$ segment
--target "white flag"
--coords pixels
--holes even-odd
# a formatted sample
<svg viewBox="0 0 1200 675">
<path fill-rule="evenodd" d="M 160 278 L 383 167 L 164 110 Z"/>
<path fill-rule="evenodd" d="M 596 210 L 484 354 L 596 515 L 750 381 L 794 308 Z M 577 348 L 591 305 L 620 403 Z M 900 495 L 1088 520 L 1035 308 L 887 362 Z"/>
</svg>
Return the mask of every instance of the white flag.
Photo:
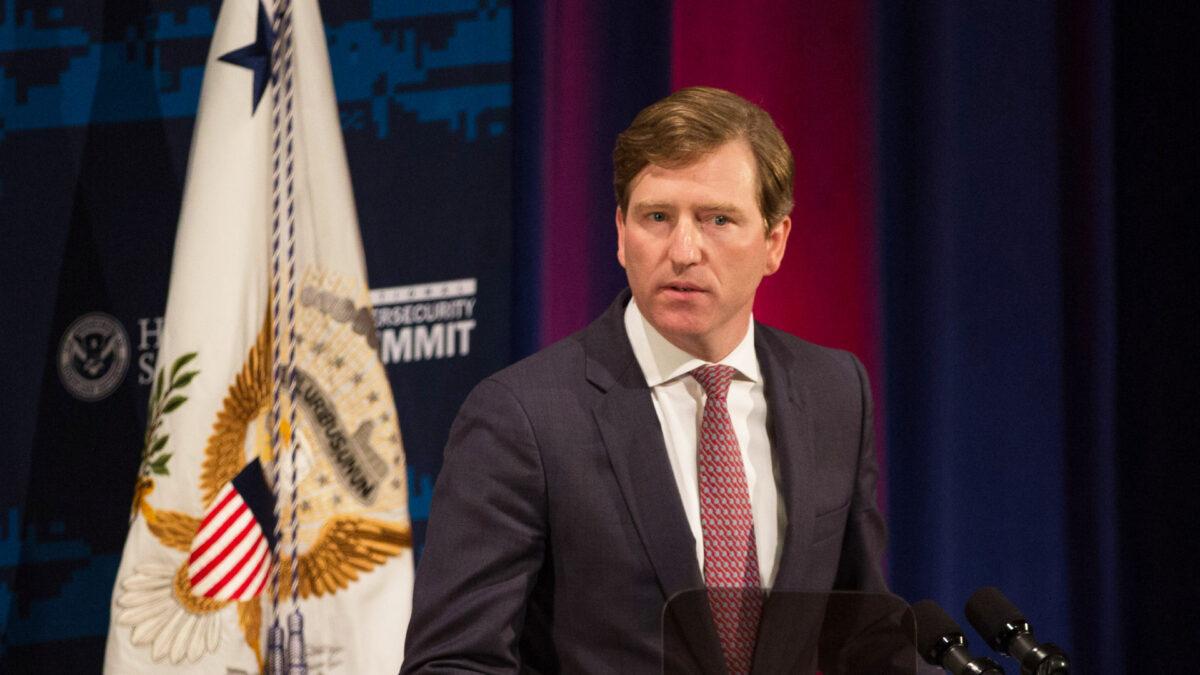
<svg viewBox="0 0 1200 675">
<path fill-rule="evenodd" d="M 355 208 L 343 147 L 321 21 L 315 0 L 295 0 L 277 13 L 270 0 L 224 0 L 206 65 L 176 241 L 167 307 L 131 524 L 113 593 L 105 672 L 254 673 L 265 669 L 266 636 L 274 615 L 284 624 L 297 605 L 304 619 L 305 658 L 310 673 L 395 673 L 400 666 L 411 601 L 412 557 L 404 453 L 389 384 L 379 359 Z M 273 519 L 279 524 L 280 593 L 277 610 L 261 569 Z M 255 480 L 260 488 L 264 477 L 279 493 L 277 519 L 255 506 Z M 263 470 L 244 471 L 257 459 Z M 202 519 L 207 530 L 197 542 Z"/>
</svg>

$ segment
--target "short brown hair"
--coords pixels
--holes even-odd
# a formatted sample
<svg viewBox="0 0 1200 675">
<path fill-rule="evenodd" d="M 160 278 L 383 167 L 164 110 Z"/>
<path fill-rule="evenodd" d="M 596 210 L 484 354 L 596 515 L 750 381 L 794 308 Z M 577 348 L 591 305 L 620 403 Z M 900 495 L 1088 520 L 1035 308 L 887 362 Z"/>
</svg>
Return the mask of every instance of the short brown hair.
<svg viewBox="0 0 1200 675">
<path fill-rule="evenodd" d="M 793 204 L 794 159 L 786 142 L 768 114 L 758 106 L 731 92 L 711 87 L 691 87 L 681 89 L 643 109 L 627 129 L 618 135 L 613 154 L 615 195 L 619 207 L 625 212 L 628 208 L 631 181 L 650 163 L 671 168 L 686 166 L 727 142 L 739 139 L 746 140 L 755 159 L 758 188 L 758 205 L 766 221 L 767 232 L 791 212 Z"/>
</svg>

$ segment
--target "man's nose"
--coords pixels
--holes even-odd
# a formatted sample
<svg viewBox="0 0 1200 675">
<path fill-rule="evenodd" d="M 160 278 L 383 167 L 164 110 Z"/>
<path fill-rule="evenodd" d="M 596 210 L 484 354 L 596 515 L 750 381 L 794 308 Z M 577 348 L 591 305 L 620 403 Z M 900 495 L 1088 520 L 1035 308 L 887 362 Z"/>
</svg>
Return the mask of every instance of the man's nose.
<svg viewBox="0 0 1200 675">
<path fill-rule="evenodd" d="M 687 267 L 700 261 L 700 234 L 698 226 L 693 219 L 686 217 L 681 219 L 672 230 L 669 252 L 671 263 L 677 267 Z"/>
</svg>

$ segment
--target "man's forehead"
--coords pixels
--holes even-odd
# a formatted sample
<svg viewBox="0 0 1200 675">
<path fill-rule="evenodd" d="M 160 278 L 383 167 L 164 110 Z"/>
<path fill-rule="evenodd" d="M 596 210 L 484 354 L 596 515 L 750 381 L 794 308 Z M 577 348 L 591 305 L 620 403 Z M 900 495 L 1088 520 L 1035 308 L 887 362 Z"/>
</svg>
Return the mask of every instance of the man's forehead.
<svg viewBox="0 0 1200 675">
<path fill-rule="evenodd" d="M 690 208 L 739 206 L 746 210 L 757 204 L 757 186 L 755 166 L 752 154 L 744 141 L 731 141 L 699 156 L 691 162 L 665 165 L 652 163 L 642 168 L 629 184 L 630 209 L 658 206 L 686 206 Z"/>
</svg>

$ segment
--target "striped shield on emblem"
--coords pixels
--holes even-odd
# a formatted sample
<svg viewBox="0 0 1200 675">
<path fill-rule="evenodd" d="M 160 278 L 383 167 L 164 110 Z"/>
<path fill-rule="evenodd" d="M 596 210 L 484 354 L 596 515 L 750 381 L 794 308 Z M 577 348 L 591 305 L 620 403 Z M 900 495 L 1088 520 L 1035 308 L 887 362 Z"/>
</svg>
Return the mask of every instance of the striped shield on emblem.
<svg viewBox="0 0 1200 675">
<path fill-rule="evenodd" d="M 261 593 L 269 577 L 271 553 L 274 547 L 275 518 L 272 506 L 273 497 L 264 477 L 259 460 L 255 459 L 246 465 L 239 474 L 219 491 L 206 511 L 191 547 L 188 571 L 193 594 L 218 600 L 241 601 L 251 599 Z"/>
</svg>

